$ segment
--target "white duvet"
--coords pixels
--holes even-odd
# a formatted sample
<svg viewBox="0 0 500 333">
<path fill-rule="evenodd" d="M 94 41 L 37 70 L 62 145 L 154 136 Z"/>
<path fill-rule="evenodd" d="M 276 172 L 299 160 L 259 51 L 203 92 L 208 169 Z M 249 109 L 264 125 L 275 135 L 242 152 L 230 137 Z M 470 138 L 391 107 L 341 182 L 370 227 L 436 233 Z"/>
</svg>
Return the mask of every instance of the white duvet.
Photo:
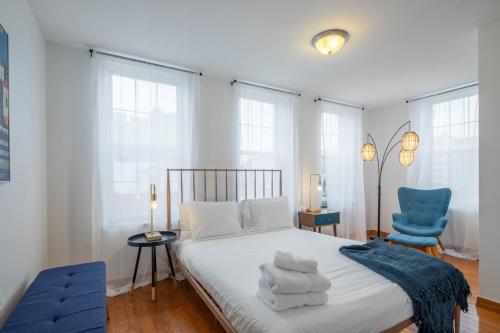
<svg viewBox="0 0 500 333">
<path fill-rule="evenodd" d="M 208 240 L 192 241 L 176 241 L 175 248 L 178 259 L 204 287 L 220 306 L 225 316 L 238 332 L 247 333 L 273 332 L 280 333 L 296 332 L 305 333 L 338 332 L 379 332 L 411 317 L 412 313 L 411 301 L 405 292 L 396 284 L 340 254 L 338 248 L 343 245 L 354 244 L 358 242 L 293 228 L 248 234 Z M 273 262 L 274 253 L 278 250 L 313 258 L 319 262 L 318 269 L 331 280 L 332 286 L 328 292 L 328 301 L 326 305 L 302 307 L 281 312 L 273 312 L 256 297 L 260 275 L 259 264 Z"/>
</svg>

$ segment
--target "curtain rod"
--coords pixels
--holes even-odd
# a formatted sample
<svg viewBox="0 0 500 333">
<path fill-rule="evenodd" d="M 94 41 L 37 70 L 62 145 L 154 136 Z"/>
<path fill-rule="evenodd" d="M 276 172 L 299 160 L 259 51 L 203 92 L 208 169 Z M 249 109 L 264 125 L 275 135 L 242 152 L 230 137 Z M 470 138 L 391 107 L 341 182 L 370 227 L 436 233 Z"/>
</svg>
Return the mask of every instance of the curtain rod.
<svg viewBox="0 0 500 333">
<path fill-rule="evenodd" d="M 469 83 L 443 90 L 412 98 L 407 99 L 405 103 L 408 103 L 423 99 L 436 96 L 447 93 L 467 88 L 475 86 L 476 86 L 480 83 L 478 81 L 474 81 L 474 82 Z"/>
<path fill-rule="evenodd" d="M 113 57 L 120 59 L 132 61 L 140 63 L 154 66 L 164 68 L 166 68 L 183 72 L 202 75 L 202 72 L 197 71 L 185 68 L 177 67 L 172 65 L 168 65 L 155 62 L 127 56 L 109 52 L 108 51 L 89 49 L 90 57 L 92 58 L 94 53 L 96 54 L 100 54 Z"/>
<path fill-rule="evenodd" d="M 231 81 L 230 84 L 233 85 L 236 83 L 257 87 L 266 89 L 280 92 L 295 95 L 300 96 L 302 95 L 298 92 L 293 91 L 279 88 L 265 85 L 247 81 L 243 81 L 234 79 L 234 80 Z"/>
<path fill-rule="evenodd" d="M 338 101 L 320 97 L 318 97 L 314 99 L 314 102 L 321 101 L 322 101 L 335 104 L 342 105 L 350 107 L 357 108 L 363 110 L 365 110 L 364 106 L 360 105 L 357 105 L 345 102 Z"/>
</svg>

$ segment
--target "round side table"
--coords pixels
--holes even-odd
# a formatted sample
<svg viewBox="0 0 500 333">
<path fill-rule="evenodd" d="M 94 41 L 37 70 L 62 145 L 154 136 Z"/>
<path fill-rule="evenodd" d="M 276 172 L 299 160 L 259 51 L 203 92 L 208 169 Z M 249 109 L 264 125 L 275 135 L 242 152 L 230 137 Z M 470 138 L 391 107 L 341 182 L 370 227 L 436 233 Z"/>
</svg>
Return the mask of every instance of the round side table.
<svg viewBox="0 0 500 333">
<path fill-rule="evenodd" d="M 165 245 L 166 252 L 167 254 L 171 272 L 172 276 L 175 281 L 175 274 L 170 253 L 169 245 L 178 238 L 174 232 L 164 231 L 159 231 L 162 236 L 161 240 L 151 241 L 147 241 L 145 237 L 145 233 L 137 234 L 133 236 L 129 237 L 127 242 L 129 246 L 138 247 L 138 252 L 134 270 L 133 278 L 132 282 L 131 293 L 133 293 L 141 252 L 143 247 L 151 247 L 152 273 L 152 301 L 156 301 L 156 286 L 157 278 L 156 251 L 156 247 L 159 246 Z"/>
</svg>

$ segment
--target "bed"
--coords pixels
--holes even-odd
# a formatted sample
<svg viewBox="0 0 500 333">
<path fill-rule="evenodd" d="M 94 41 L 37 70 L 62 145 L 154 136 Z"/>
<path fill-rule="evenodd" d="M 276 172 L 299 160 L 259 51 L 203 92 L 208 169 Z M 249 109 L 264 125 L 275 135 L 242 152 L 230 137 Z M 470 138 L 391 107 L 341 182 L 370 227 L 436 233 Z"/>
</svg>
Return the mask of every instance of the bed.
<svg viewBox="0 0 500 333">
<path fill-rule="evenodd" d="M 294 228 L 287 228 L 254 232 L 249 232 L 236 235 L 200 240 L 187 240 L 177 241 L 174 246 L 178 266 L 224 329 L 228 332 L 245 332 L 249 333 L 278 332 L 282 333 L 335 332 L 398 332 L 412 324 L 412 304 L 410 298 L 400 287 L 365 267 L 340 254 L 338 250 L 340 246 L 359 243 L 354 241 Z M 319 263 L 319 270 L 332 281 L 332 287 L 328 292 L 328 303 L 321 306 L 308 306 L 275 313 L 257 299 L 256 294 L 260 274 L 258 267 L 262 263 L 271 262 L 276 250 L 288 251 L 315 258 Z M 262 173 L 262 196 L 266 195 L 265 172 L 277 173 L 278 177 L 270 176 L 274 188 L 269 191 L 280 195 L 282 190 L 281 170 L 199 169 L 168 169 L 167 174 L 167 226 L 172 227 L 171 218 L 172 212 L 171 177 L 173 172 L 179 172 L 178 184 L 184 184 L 183 174 L 192 174 L 192 200 L 207 200 L 207 173 L 214 173 L 213 182 L 220 178 L 225 179 L 225 184 L 216 184 L 215 188 L 225 188 L 225 193 L 215 193 L 215 200 L 227 200 L 228 173 L 235 172 L 236 177 L 232 184 L 236 186 L 235 192 L 238 197 L 238 173 L 241 173 L 240 186 L 244 183 L 244 197 L 248 196 L 248 184 L 254 184 L 253 194 L 257 195 L 257 174 Z M 203 198 L 196 198 L 195 172 L 201 172 Z M 184 201 L 184 194 L 180 194 L 180 201 Z M 254 174 L 252 181 L 248 180 L 250 174 Z M 180 192 L 186 191 L 180 185 Z"/>
</svg>

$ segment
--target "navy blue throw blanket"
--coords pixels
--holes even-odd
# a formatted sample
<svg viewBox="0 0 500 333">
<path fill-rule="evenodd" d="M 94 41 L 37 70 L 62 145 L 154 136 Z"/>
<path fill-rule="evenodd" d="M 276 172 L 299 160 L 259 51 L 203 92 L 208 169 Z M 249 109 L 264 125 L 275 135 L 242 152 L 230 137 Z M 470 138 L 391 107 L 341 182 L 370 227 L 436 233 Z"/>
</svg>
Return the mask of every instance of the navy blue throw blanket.
<svg viewBox="0 0 500 333">
<path fill-rule="evenodd" d="M 452 265 L 420 251 L 397 245 L 386 245 L 382 239 L 378 239 L 363 245 L 342 246 L 339 250 L 342 254 L 374 271 L 380 275 L 399 285 L 408 295 L 412 301 L 414 314 L 413 319 L 421 333 L 431 333 L 435 332 L 444 333 L 453 332 L 454 309 L 457 304 L 464 311 L 468 310 L 467 296 L 471 295 L 469 286 L 462 273 Z"/>
</svg>

